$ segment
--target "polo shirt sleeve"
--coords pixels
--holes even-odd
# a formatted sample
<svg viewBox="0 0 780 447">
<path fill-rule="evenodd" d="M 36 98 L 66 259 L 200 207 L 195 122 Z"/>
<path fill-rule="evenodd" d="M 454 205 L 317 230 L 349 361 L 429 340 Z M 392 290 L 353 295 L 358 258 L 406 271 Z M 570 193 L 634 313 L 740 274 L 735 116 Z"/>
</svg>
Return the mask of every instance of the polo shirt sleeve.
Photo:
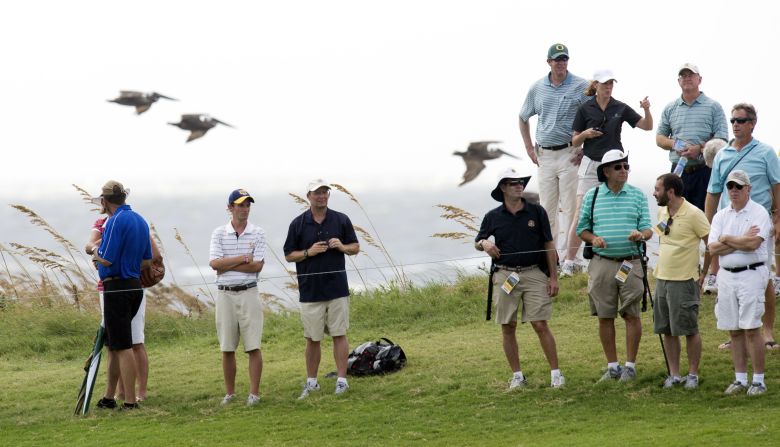
<svg viewBox="0 0 780 447">
<path fill-rule="evenodd" d="M 209 261 L 223 258 L 224 256 L 222 245 L 221 243 L 222 227 L 219 227 L 212 232 L 210 243 L 209 256 Z"/>
<path fill-rule="evenodd" d="M 773 231 L 773 228 L 769 214 L 763 206 L 759 205 L 756 206 L 757 212 L 757 220 L 755 224 L 759 226 L 759 236 L 765 241 L 769 240 L 771 232 Z"/>
<path fill-rule="evenodd" d="M 123 227 L 117 216 L 116 218 L 109 219 L 104 231 L 104 236 L 99 251 L 99 256 L 113 264 L 117 262 L 123 248 L 126 238 L 122 236 L 123 231 Z"/>
<path fill-rule="evenodd" d="M 636 127 L 637 122 L 642 118 L 634 109 L 627 105 L 626 104 L 622 117 L 623 121 L 628 123 L 632 128 Z"/>
<path fill-rule="evenodd" d="M 712 222 L 708 238 L 708 244 L 716 242 L 722 233 L 722 219 L 723 213 L 720 211 L 715 214 Z"/>
<path fill-rule="evenodd" d="M 537 114 L 535 109 L 536 83 L 534 83 L 529 90 L 525 100 L 521 108 L 520 114 L 519 116 L 522 121 L 527 122 L 533 116 Z"/>
<path fill-rule="evenodd" d="M 579 219 L 577 224 L 576 233 L 579 237 L 585 230 L 592 230 L 591 215 L 591 205 L 596 188 L 601 186 L 596 186 L 588 191 L 583 198 L 579 215 Z"/>
<path fill-rule="evenodd" d="M 670 121 L 670 113 L 674 103 L 669 103 L 664 109 L 661 115 L 656 133 L 663 136 L 668 137 L 672 136 L 672 131 Z"/>
<path fill-rule="evenodd" d="M 774 148 L 767 152 L 766 160 L 767 170 L 767 176 L 770 184 L 770 188 L 774 185 L 780 183 L 780 158 L 777 157 L 774 152 Z"/>
<path fill-rule="evenodd" d="M 483 218 L 480 227 L 479 231 L 475 238 L 475 243 L 481 240 L 489 238 L 493 234 L 492 217 L 492 212 L 488 212 Z"/>
<path fill-rule="evenodd" d="M 152 258 L 151 236 L 151 234 L 150 233 L 149 236 L 146 240 L 146 246 L 144 250 L 144 253 L 142 257 L 143 260 L 151 260 Z"/>
<path fill-rule="evenodd" d="M 636 194 L 638 195 L 637 200 L 639 208 L 639 217 L 637 227 L 639 231 L 641 231 L 652 228 L 652 224 L 649 212 L 649 208 L 647 199 L 641 191 L 637 189 Z"/>
<path fill-rule="evenodd" d="M 295 218 L 291 223 L 288 229 L 288 232 L 283 248 L 284 255 L 286 256 L 295 251 L 303 248 L 298 246 L 299 235 L 297 229 L 302 226 L 299 220 L 301 218 Z"/>
<path fill-rule="evenodd" d="M 265 254 L 267 246 L 266 240 L 265 231 L 259 228 L 255 240 L 255 244 L 253 254 L 253 260 L 265 260 Z"/>
<path fill-rule="evenodd" d="M 354 243 L 359 242 L 353 225 L 351 221 L 347 215 L 343 215 L 342 230 L 342 244 L 350 244 Z"/>
<path fill-rule="evenodd" d="M 718 138 L 728 142 L 728 126 L 726 116 L 721 105 L 718 103 L 713 101 L 714 103 L 712 109 L 713 128 L 712 132 L 713 138 Z"/>
<path fill-rule="evenodd" d="M 586 130 L 586 115 L 584 111 L 584 105 L 581 105 L 577 110 L 572 126 L 572 130 L 580 133 Z"/>
<path fill-rule="evenodd" d="M 706 236 L 710 233 L 710 224 L 707 219 L 705 214 L 702 212 L 697 212 L 692 222 L 692 226 L 695 234 L 699 238 Z M 692 209 L 694 205 L 690 205 Z"/>
</svg>

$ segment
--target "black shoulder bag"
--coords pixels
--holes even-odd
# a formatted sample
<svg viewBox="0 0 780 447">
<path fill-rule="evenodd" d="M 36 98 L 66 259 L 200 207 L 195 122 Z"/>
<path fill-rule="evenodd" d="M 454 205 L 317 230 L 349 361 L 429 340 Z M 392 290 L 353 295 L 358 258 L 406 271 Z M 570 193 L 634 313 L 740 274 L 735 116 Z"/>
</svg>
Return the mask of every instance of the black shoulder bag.
<svg viewBox="0 0 780 447">
<path fill-rule="evenodd" d="M 597 186 L 591 203 L 590 212 L 590 227 L 588 230 L 592 232 L 593 230 L 593 215 L 596 197 L 597 196 L 601 185 Z M 586 243 L 583 249 L 583 259 L 592 259 L 594 255 L 592 244 Z"/>
</svg>

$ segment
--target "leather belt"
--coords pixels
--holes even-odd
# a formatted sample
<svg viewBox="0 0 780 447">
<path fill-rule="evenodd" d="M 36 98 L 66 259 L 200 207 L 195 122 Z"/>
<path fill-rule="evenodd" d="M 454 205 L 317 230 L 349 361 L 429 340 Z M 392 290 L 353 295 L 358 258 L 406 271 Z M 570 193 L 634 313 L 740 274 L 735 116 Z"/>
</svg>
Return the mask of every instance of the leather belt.
<svg viewBox="0 0 780 447">
<path fill-rule="evenodd" d="M 107 277 L 102 279 L 103 282 L 107 282 L 115 280 L 121 280 L 122 278 L 118 276 L 113 276 L 111 277 Z"/>
<path fill-rule="evenodd" d="M 549 150 L 554 150 L 552 151 L 564 149 L 570 146 L 572 142 L 569 142 L 564 144 L 559 145 L 546 147 L 540 145 L 541 150 L 542 149 Z"/>
<path fill-rule="evenodd" d="M 218 285 L 218 290 L 227 291 L 232 291 L 234 292 L 247 290 L 253 288 L 257 286 L 257 282 L 255 282 L 247 284 L 234 286 Z"/>
<path fill-rule="evenodd" d="M 525 266 L 512 266 L 496 265 L 497 268 L 504 270 L 518 272 L 522 272 L 526 271 L 531 270 L 538 267 L 537 265 Z"/>
<path fill-rule="evenodd" d="M 625 257 L 621 257 L 617 258 L 605 256 L 604 255 L 596 254 L 596 256 L 597 256 L 604 259 L 616 262 L 621 262 L 633 260 L 637 260 L 641 259 L 641 255 L 633 255 Z"/>
<path fill-rule="evenodd" d="M 752 264 L 746 266 L 736 267 L 722 267 L 723 269 L 732 273 L 737 273 L 742 272 L 748 270 L 756 270 L 756 268 L 764 265 L 764 262 L 760 262 Z"/>
</svg>

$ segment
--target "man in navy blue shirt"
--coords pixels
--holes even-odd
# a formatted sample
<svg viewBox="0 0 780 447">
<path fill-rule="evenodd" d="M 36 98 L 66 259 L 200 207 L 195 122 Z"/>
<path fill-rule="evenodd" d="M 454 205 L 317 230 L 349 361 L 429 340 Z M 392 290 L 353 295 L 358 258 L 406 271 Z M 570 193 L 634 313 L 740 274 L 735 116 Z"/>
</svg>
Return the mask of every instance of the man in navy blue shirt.
<svg viewBox="0 0 780 447">
<path fill-rule="evenodd" d="M 139 309 L 144 295 L 140 279 L 142 269 L 151 269 L 152 252 L 148 226 L 144 219 L 125 203 L 127 192 L 121 183 L 111 180 L 104 185 L 101 192 L 102 204 L 109 212 L 111 216 L 107 222 L 99 248 L 93 255 L 93 259 L 97 263 L 99 275 L 104 285 L 104 317 L 109 349 L 116 352 L 125 393 L 124 409 L 139 408 L 136 401 L 135 384 L 136 365 L 132 349 L 131 321 Z"/>
<path fill-rule="evenodd" d="M 320 343 L 326 333 L 332 336 L 334 356 L 338 376 L 335 394 L 341 394 L 347 390 L 346 372 L 349 347 L 346 334 L 349 324 L 349 295 L 344 255 L 356 255 L 359 251 L 359 244 L 352 223 L 346 215 L 328 208 L 330 186 L 320 178 L 309 183 L 307 197 L 311 208 L 295 218 L 290 225 L 284 247 L 286 262 L 295 262 L 298 278 L 302 320 L 306 342 L 306 358 L 307 380 L 299 399 L 304 399 L 312 392 L 320 389 L 317 379 L 317 373 L 321 357 Z"/>
</svg>

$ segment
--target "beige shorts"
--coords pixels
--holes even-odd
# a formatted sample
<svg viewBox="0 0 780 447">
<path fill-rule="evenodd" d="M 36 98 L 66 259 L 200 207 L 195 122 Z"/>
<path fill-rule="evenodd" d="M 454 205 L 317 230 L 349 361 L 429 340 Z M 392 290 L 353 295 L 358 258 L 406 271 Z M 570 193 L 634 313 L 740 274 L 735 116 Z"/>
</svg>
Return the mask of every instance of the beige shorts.
<svg viewBox="0 0 780 447">
<path fill-rule="evenodd" d="M 538 268 L 518 272 L 519 280 L 509 295 L 500 288 L 509 275 L 514 272 L 500 269 L 493 274 L 493 298 L 496 303 L 496 316 L 495 320 L 497 324 L 508 324 L 517 320 L 518 309 L 521 314 L 521 322 L 538 321 L 546 321 L 550 319 L 552 314 L 552 299 L 547 292 L 548 277 Z"/>
<path fill-rule="evenodd" d="M 600 184 L 597 175 L 597 169 L 602 163 L 594 160 L 593 160 L 586 156 L 583 156 L 578 171 L 577 196 L 583 196 L 587 191 Z"/>
<path fill-rule="evenodd" d="M 640 316 L 642 296 L 644 292 L 643 273 L 640 259 L 631 261 L 633 267 L 624 283 L 617 280 L 616 275 L 621 264 L 622 263 L 602 258 L 596 254 L 590 261 L 588 267 L 588 290 L 591 315 L 601 318 L 615 318 L 619 316 Z"/>
<path fill-rule="evenodd" d="M 235 352 L 238 346 L 239 338 L 243 339 L 244 351 L 248 352 L 260 349 L 264 322 L 264 307 L 257 287 L 242 291 L 218 291 L 215 316 L 217 333 L 221 351 L 226 352 Z"/>
<path fill-rule="evenodd" d="M 304 328 L 304 337 L 316 341 L 321 341 L 326 334 L 332 336 L 341 336 L 346 335 L 349 324 L 349 296 L 325 301 L 300 303 L 301 307 L 301 318 Z"/>
</svg>

